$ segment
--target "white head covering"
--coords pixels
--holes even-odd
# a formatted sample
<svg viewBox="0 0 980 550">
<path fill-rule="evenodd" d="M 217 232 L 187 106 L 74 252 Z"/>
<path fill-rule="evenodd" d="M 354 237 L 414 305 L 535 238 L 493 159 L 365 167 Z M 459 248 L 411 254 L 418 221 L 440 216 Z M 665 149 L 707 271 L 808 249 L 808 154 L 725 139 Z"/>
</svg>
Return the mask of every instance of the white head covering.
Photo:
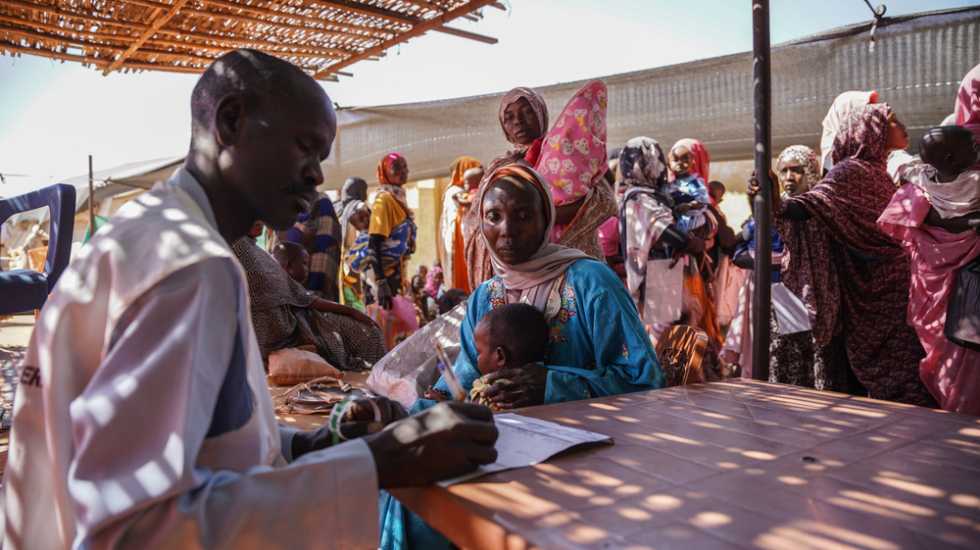
<svg viewBox="0 0 980 550">
<path fill-rule="evenodd" d="M 489 254 L 494 273 L 501 278 L 505 286 L 507 303 L 519 302 L 530 304 L 542 311 L 546 308 L 551 286 L 555 278 L 561 276 L 572 263 L 581 259 L 594 259 L 582 251 L 551 243 L 549 238 L 554 226 L 555 206 L 547 183 L 540 174 L 531 168 L 518 164 L 512 164 L 500 168 L 492 173 L 484 191 L 484 196 L 498 180 L 508 179 L 514 183 L 525 181 L 532 183 L 540 194 L 544 203 L 547 225 L 542 235 L 541 243 L 536 251 L 523 263 L 514 265 L 508 264 L 499 258 L 482 231 L 480 233 Z M 482 199 L 479 206 L 480 220 L 484 217 Z"/>
<path fill-rule="evenodd" d="M 823 121 L 823 131 L 821 141 L 821 166 L 829 171 L 833 166 L 833 161 L 831 157 L 834 142 L 843 119 L 852 109 L 877 102 L 878 93 L 874 91 L 848 91 L 839 95 L 834 101 Z"/>
<path fill-rule="evenodd" d="M 822 178 L 819 162 L 814 151 L 808 147 L 803 145 L 794 145 L 788 147 L 781 152 L 777 160 L 777 166 L 785 159 L 794 159 L 799 162 L 804 171 L 804 181 L 806 188 L 803 192 L 813 189 L 820 182 Z"/>
</svg>

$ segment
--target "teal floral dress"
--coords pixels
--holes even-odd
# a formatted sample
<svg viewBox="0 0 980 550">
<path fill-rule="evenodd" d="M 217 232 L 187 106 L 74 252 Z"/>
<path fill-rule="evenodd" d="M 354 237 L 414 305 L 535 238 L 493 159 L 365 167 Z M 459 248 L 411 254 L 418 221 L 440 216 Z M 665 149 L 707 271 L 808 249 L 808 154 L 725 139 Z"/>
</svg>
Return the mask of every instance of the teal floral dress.
<svg viewBox="0 0 980 550">
<path fill-rule="evenodd" d="M 562 277 L 560 309 L 551 321 L 550 341 L 547 364 L 548 374 L 544 403 L 546 404 L 656 389 L 664 386 L 664 377 L 653 347 L 639 318 L 634 303 L 622 282 L 606 265 L 597 261 L 584 259 L 573 263 Z M 466 315 L 460 328 L 461 352 L 453 368 L 467 392 L 479 375 L 473 332 L 478 321 L 487 312 L 506 303 L 504 283 L 498 276 L 480 285 L 469 298 Z M 422 410 L 433 405 L 435 401 L 419 399 L 412 411 Z M 441 378 L 434 387 L 445 390 L 449 389 Z"/>
<path fill-rule="evenodd" d="M 560 308 L 550 324 L 550 343 L 546 366 L 548 371 L 545 399 L 546 404 L 663 388 L 665 379 L 651 342 L 640 320 L 633 301 L 623 283 L 606 264 L 594 260 L 582 259 L 572 264 L 562 277 Z M 404 507 L 386 491 L 379 491 L 381 550 L 410 550 L 419 548 L 447 550 L 451 547 L 449 541 Z M 473 334 L 476 324 L 485 313 L 506 303 L 504 283 L 498 276 L 482 283 L 470 296 L 460 331 L 461 351 L 453 369 L 467 391 L 480 376 Z M 420 398 L 411 409 L 413 414 L 434 405 L 435 401 Z M 449 391 L 446 382 L 441 378 L 434 388 Z"/>
</svg>

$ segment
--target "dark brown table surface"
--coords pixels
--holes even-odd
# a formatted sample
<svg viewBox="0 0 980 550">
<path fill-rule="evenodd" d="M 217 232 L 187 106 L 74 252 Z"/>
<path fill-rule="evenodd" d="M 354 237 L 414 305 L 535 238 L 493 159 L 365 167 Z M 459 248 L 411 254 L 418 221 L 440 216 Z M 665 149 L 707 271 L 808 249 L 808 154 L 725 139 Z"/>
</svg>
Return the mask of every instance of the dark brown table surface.
<svg viewBox="0 0 980 550">
<path fill-rule="evenodd" d="M 616 444 L 568 453 L 537 466 L 506 471 L 445 489 L 434 486 L 391 491 L 408 507 L 465 549 L 587 548 L 672 549 L 775 549 L 867 550 L 980 548 L 980 419 L 904 405 L 751 380 L 735 380 L 524 409 L 518 413 L 613 436 Z"/>
</svg>

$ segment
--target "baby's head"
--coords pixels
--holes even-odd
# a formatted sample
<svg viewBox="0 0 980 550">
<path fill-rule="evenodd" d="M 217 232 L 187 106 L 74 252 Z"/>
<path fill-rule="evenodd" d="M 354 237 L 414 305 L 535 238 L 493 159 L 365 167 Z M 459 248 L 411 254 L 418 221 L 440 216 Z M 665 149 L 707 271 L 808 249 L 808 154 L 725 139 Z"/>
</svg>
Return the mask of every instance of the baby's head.
<svg viewBox="0 0 980 550">
<path fill-rule="evenodd" d="M 463 175 L 464 187 L 467 191 L 472 191 L 476 189 L 483 178 L 485 173 L 485 169 L 481 167 L 469 168 Z"/>
<path fill-rule="evenodd" d="M 953 125 L 933 128 L 927 131 L 920 140 L 919 147 L 919 154 L 922 161 L 935 167 L 937 171 L 943 174 L 957 174 L 962 172 L 972 165 L 980 163 L 980 148 L 972 131 L 962 126 Z"/>
<path fill-rule="evenodd" d="M 542 314 L 531 305 L 521 303 L 507 304 L 491 310 L 481 317 L 474 330 L 474 341 L 478 356 L 478 368 L 483 376 L 499 370 L 520 367 L 528 363 L 540 362 L 546 359 L 550 337 L 550 329 Z"/>
<path fill-rule="evenodd" d="M 356 207 L 349 217 L 349 223 L 358 231 L 363 231 L 369 229 L 371 213 L 367 206 L 362 203 Z"/>
<path fill-rule="evenodd" d="M 414 295 L 418 294 L 424 289 L 425 283 L 425 278 L 421 275 L 417 274 L 412 277 L 411 284 L 412 290 Z"/>
<path fill-rule="evenodd" d="M 309 274 L 309 254 L 303 246 L 295 242 L 281 241 L 275 247 L 273 251 L 273 257 L 282 267 L 291 278 L 302 284 L 306 282 Z"/>
<path fill-rule="evenodd" d="M 694 154 L 686 147 L 682 146 L 678 146 L 670 151 L 668 158 L 669 167 L 676 177 L 687 177 L 690 173 L 694 164 Z"/>
<path fill-rule="evenodd" d="M 708 185 L 709 189 L 709 194 L 713 206 L 717 207 L 723 199 L 726 189 L 723 183 L 716 181 L 710 181 Z"/>
</svg>

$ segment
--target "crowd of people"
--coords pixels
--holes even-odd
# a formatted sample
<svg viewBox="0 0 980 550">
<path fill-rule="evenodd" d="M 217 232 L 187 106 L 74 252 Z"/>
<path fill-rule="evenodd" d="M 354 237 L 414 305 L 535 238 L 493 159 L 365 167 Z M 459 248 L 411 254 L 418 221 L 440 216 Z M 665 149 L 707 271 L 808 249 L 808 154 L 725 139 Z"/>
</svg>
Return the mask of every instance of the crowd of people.
<svg viewBox="0 0 980 550">
<path fill-rule="evenodd" d="M 173 547 L 273 545 L 282 539 L 300 547 L 324 542 L 323 517 L 337 547 L 449 548 L 451 543 L 401 506 L 385 489 L 431 483 L 495 460 L 492 411 L 659 389 L 666 381 L 653 345 L 666 328 L 680 324 L 698 328 L 707 338 L 701 382 L 751 374 L 751 270 L 756 260 L 755 223 L 750 218 L 736 233 L 718 207 L 726 188 L 709 178 L 710 155 L 702 141 L 685 137 L 666 149 L 653 137 L 637 136 L 612 149 L 607 134 L 608 89 L 597 79 L 581 87 L 552 122 L 540 92 L 521 86 L 504 95 L 497 115 L 510 148 L 486 164 L 465 155 L 453 163 L 441 213 L 438 262 L 407 273 L 419 230 L 406 196 L 410 159 L 393 151 L 378 161 L 376 197 L 369 202 L 367 181 L 353 176 L 344 184 L 339 206 L 316 190 L 337 129 L 331 102 L 311 78 L 289 63 L 246 49 L 223 56 L 204 73 L 193 94 L 194 138 L 185 168 L 127 205 L 81 251 L 42 311 L 24 367 L 39 376 L 19 386 L 3 488 L 4 540 L 12 548 L 96 548 L 165 540 Z M 770 380 L 980 415 L 980 354 L 976 311 L 949 307 L 980 254 L 980 70 L 979 66 L 967 75 L 955 103 L 955 120 L 925 132 L 916 157 L 904 154 L 909 138 L 894 109 L 872 92 L 847 92 L 835 100 L 826 118 L 820 155 L 802 144 L 780 152 L 772 180 L 772 250 L 764 252 L 772 273 Z M 276 424 L 262 367 L 277 350 L 307 346 L 337 369 L 369 369 L 390 351 L 378 319 L 408 302 L 422 327 L 450 311 L 463 312 L 454 371 L 475 404 L 453 404 L 450 384 L 440 378 L 406 410 L 382 396 L 346 414 L 340 427 L 301 432 Z M 267 251 L 255 245 L 267 225 Z M 749 179 L 750 198 L 759 192 L 759 181 Z M 956 304 L 978 302 L 970 293 Z"/>
</svg>

